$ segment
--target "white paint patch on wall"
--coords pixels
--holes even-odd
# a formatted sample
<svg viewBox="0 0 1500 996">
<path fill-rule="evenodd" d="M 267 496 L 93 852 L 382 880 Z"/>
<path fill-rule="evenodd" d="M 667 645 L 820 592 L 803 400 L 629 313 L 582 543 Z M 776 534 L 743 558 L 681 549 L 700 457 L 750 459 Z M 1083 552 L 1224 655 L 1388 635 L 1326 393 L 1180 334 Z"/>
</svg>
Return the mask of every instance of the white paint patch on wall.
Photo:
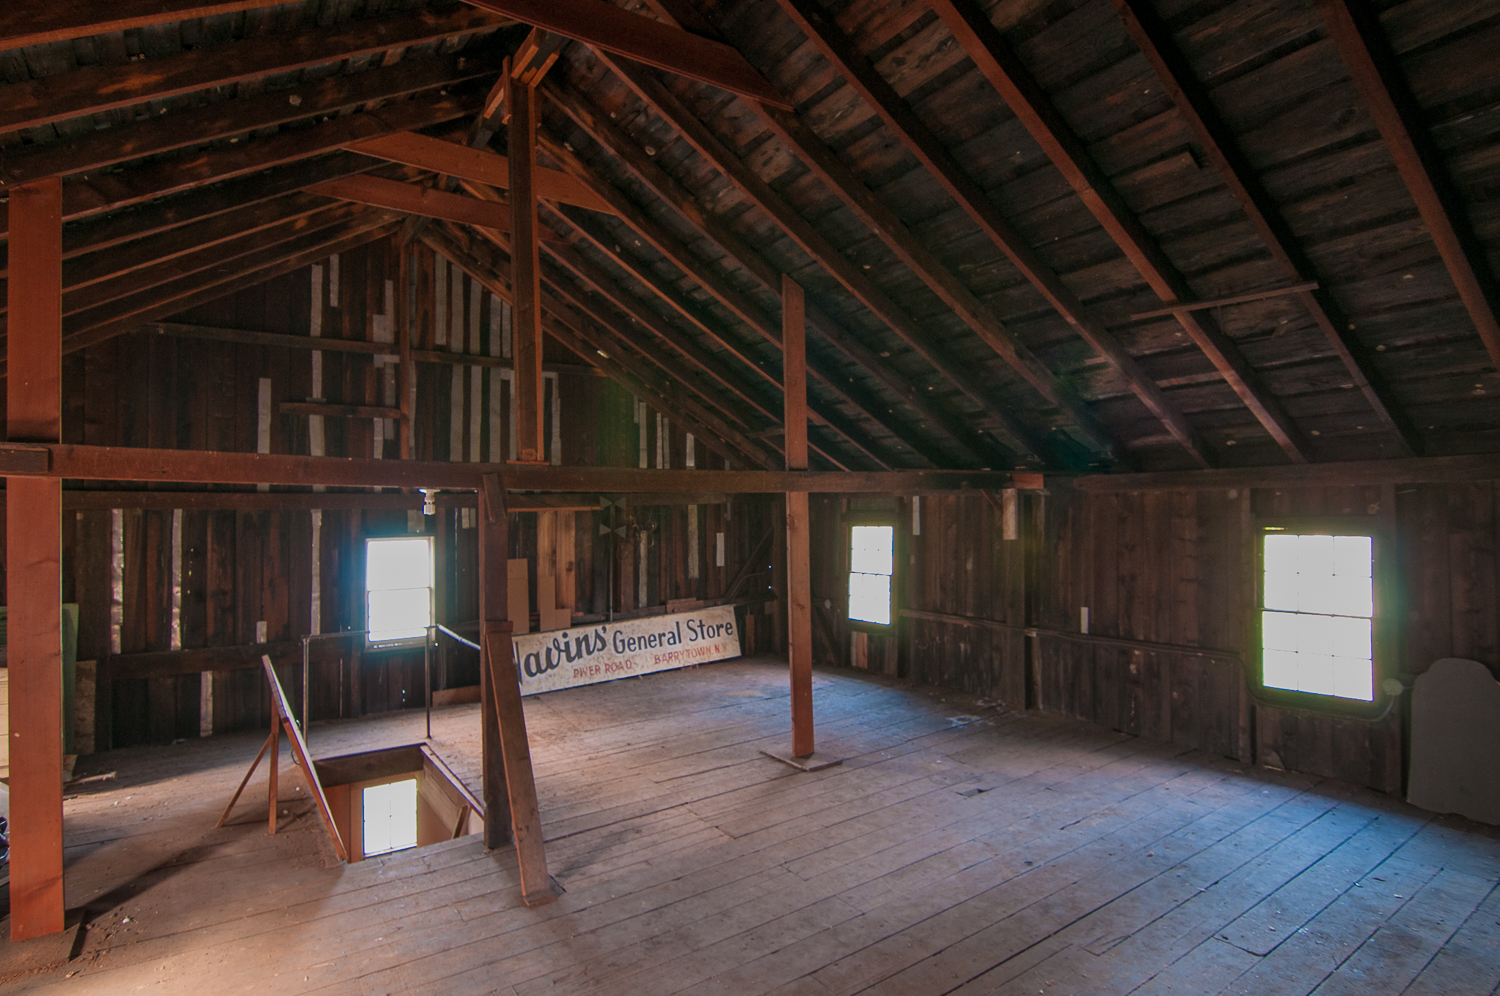
<svg viewBox="0 0 1500 996">
<path fill-rule="evenodd" d="M 112 509 L 110 559 L 111 578 L 110 613 L 110 630 L 111 652 L 116 655 L 122 653 L 124 547 L 123 542 L 123 509 Z"/>
<path fill-rule="evenodd" d="M 272 382 L 270 378 L 259 378 L 258 390 L 257 437 L 257 453 L 269 454 L 271 450 L 271 408 Z M 258 491 L 267 492 L 271 489 L 269 484 L 262 483 L 257 485 Z"/>
</svg>

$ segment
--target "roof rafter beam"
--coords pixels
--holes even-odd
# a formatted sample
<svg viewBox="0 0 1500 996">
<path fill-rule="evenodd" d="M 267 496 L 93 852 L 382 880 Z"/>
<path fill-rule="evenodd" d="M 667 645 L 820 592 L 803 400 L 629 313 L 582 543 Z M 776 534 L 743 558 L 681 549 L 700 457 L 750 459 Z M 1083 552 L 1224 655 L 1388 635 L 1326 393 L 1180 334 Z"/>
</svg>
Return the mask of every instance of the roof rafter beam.
<svg viewBox="0 0 1500 996">
<path fill-rule="evenodd" d="M 493 74 L 498 69 L 479 60 L 448 57 L 401 62 L 353 74 L 341 74 L 294 87 L 192 108 L 94 132 L 76 140 L 11 149 L 0 163 L 0 184 L 23 183 L 50 176 L 65 176 L 84 173 L 133 159 L 194 146 L 223 138 L 336 113 L 367 103 L 452 85 L 465 80 Z"/>
<path fill-rule="evenodd" d="M 546 246 L 546 251 L 555 263 L 610 302 L 615 308 L 668 344 L 688 361 L 772 422 L 779 422 L 779 414 L 758 398 L 728 366 L 631 296 L 622 292 L 613 278 L 570 245 L 565 243 Z M 582 311 L 591 314 L 586 298 L 575 297 L 562 281 L 552 279 L 552 286 Z M 888 466 L 878 457 L 863 448 L 854 438 L 845 440 L 882 466 Z M 605 327 L 625 332 L 618 324 L 595 316 Z M 832 454 L 824 453 L 831 463 L 840 463 Z"/>
<path fill-rule="evenodd" d="M 0 15 L 0 50 L 66 40 L 99 34 L 280 5 L 286 0 L 114 0 L 105 7 L 93 0 L 52 0 L 46 3 L 27 3 L 18 1 L 7 5 Z"/>
<path fill-rule="evenodd" d="M 310 193 L 430 218 L 445 220 L 501 232 L 510 232 L 512 221 L 510 206 L 430 187 L 367 175 L 359 175 L 317 183 L 306 189 Z M 544 232 L 542 237 L 559 238 L 554 233 Z"/>
<path fill-rule="evenodd" d="M 1005 218 L 978 183 L 969 177 L 944 145 L 815 0 L 780 0 L 781 7 L 839 72 L 978 227 L 1000 249 L 1021 274 L 1095 351 L 1119 372 L 1134 394 L 1201 466 L 1213 465 L 1207 445 L 1192 425 L 1097 316 L 1093 315 Z"/>
<path fill-rule="evenodd" d="M 386 20 L 358 21 L 326 30 L 273 35 L 186 51 L 178 54 L 115 66 L 92 67 L 7 85 L 5 102 L 0 105 L 0 133 L 135 106 L 146 102 L 355 57 L 374 54 L 498 28 L 506 22 L 466 7 L 446 14 L 424 13 Z"/>
<path fill-rule="evenodd" d="M 1237 141 L 1151 3 L 1141 0 L 1112 0 L 1132 36 L 1171 97 L 1181 118 L 1187 123 L 1287 279 L 1301 284 L 1319 278 L 1311 261 L 1303 251 L 1276 204 L 1241 151 Z M 1373 362 L 1370 351 L 1348 331 L 1349 322 L 1328 291 L 1315 285 L 1295 292 L 1383 426 L 1395 438 L 1400 456 L 1415 456 L 1419 449 L 1417 433 Z"/>
<path fill-rule="evenodd" d="M 768 101 L 779 106 L 787 106 L 782 98 L 740 52 L 728 45 L 693 34 L 666 23 L 625 10 L 605 0 L 465 0 L 471 4 L 584 43 L 596 49 L 703 82 L 757 100 Z"/>
<path fill-rule="evenodd" d="M 64 183 L 64 219 L 80 218 L 154 200 L 165 195 L 182 192 L 339 150 L 348 144 L 379 135 L 442 124 L 472 113 L 479 100 L 479 95 L 450 93 L 422 95 L 378 109 L 331 119 L 308 128 L 287 131 L 235 145 L 214 148 L 185 160 L 175 159 L 84 180 L 69 180 Z M 316 180 L 310 179 L 296 185 L 298 189 Z M 349 173 L 364 171 L 356 166 Z"/>
<path fill-rule="evenodd" d="M 1160 299 L 1168 304 L 1195 297 L 1186 281 L 1132 211 L 1031 74 L 981 8 L 960 0 L 927 0 L 965 52 L 996 90 L 1097 220 Z M 1232 339 L 1210 320 L 1184 312 L 1175 318 L 1289 459 L 1300 464 L 1309 460 L 1310 446 L 1304 434 L 1264 385 Z"/>
<path fill-rule="evenodd" d="M 998 401 L 970 370 L 934 348 L 916 321 L 779 196 L 671 93 L 660 81 L 639 67 L 600 55 L 602 60 L 660 117 L 791 237 L 803 250 L 917 354 L 980 408 L 1021 451 L 1042 460 L 1049 449 L 1044 438 Z"/>
<path fill-rule="evenodd" d="M 354 143 L 346 147 L 350 151 L 427 170 L 460 180 L 469 180 L 499 189 L 509 189 L 509 158 L 478 147 L 469 147 L 441 139 L 409 132 L 400 132 Z M 565 172 L 539 166 L 536 171 L 537 195 L 541 199 L 611 214 L 611 206 L 591 188 Z"/>
<path fill-rule="evenodd" d="M 93 326 L 77 328 L 65 334 L 61 350 L 65 356 L 119 335 L 133 331 L 142 325 L 292 272 L 334 253 L 344 252 L 397 231 L 399 224 L 380 217 L 361 216 L 358 222 L 278 247 L 261 254 L 247 258 L 231 274 L 215 271 L 192 276 L 157 289 L 149 300 L 141 300 L 131 313 L 122 317 L 117 316 Z M 4 361 L 0 358 L 0 376 L 4 375 Z"/>
<path fill-rule="evenodd" d="M 687 192 L 613 122 L 597 112 L 572 91 L 549 86 L 543 92 L 586 133 L 772 294 L 780 300 L 781 280 L 776 270 Z M 837 340 L 854 344 L 852 349 L 836 346 L 859 366 L 931 423 L 934 432 L 945 435 L 981 464 L 993 458 L 991 450 L 976 444 L 975 433 L 929 401 L 925 394 L 860 344 L 814 304 L 807 303 L 808 322 L 832 345 Z M 765 339 L 780 347 L 780 321 L 753 305 L 657 227 L 655 222 L 616 192 L 608 196 L 630 208 L 621 219 L 698 282 L 708 292 Z M 922 455 L 926 444 L 908 427 L 880 411 L 885 406 L 876 399 L 867 401 L 853 397 L 824 365 L 809 358 L 809 372 L 816 381 Z M 630 271 L 711 336 L 717 334 L 673 288 L 662 288 L 646 273 Z M 552 142 L 547 150 L 570 170 L 604 190 L 608 187 L 576 155 Z M 574 227 L 623 265 L 630 266 L 581 219 L 568 217 Z"/>
<path fill-rule="evenodd" d="M 543 328 L 589 364 L 599 367 L 637 397 L 650 398 L 653 404 L 680 424 L 693 427 L 695 434 L 717 448 L 720 454 L 768 468 L 774 462 L 769 454 L 737 429 L 693 401 L 670 394 L 668 387 L 654 385 L 652 373 L 633 357 L 604 354 L 611 341 L 595 333 L 587 320 L 549 294 L 543 293 Z M 511 292 L 508 280 L 501 275 L 509 270 L 509 255 L 495 246 L 478 243 L 445 226 L 429 227 L 420 236 L 429 246 L 446 255 L 488 289 L 509 302 Z"/>
<path fill-rule="evenodd" d="M 1500 368 L 1500 286 L 1488 264 L 1486 252 L 1470 225 L 1463 202 L 1453 184 L 1442 157 L 1423 122 L 1419 107 L 1373 9 L 1343 0 L 1318 0 L 1319 10 L 1385 142 L 1495 367 Z"/>
</svg>

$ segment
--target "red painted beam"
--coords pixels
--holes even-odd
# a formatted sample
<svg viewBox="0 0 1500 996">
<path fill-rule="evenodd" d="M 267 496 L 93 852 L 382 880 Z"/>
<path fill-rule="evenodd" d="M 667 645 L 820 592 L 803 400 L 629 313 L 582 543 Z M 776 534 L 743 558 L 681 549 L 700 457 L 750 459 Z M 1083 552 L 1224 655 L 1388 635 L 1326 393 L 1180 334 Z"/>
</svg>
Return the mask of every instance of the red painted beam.
<svg viewBox="0 0 1500 996">
<path fill-rule="evenodd" d="M 62 814 L 61 479 L 12 476 L 6 483 L 6 531 L 9 689 L 10 805 L 9 815 L 11 939 L 18 940 L 59 932 L 64 926 Z M 7 428 L 9 440 L 56 443 L 61 436 L 62 244 L 62 182 L 56 177 L 10 190 L 9 217 L 12 247 L 8 294 L 9 306 Z"/>
</svg>

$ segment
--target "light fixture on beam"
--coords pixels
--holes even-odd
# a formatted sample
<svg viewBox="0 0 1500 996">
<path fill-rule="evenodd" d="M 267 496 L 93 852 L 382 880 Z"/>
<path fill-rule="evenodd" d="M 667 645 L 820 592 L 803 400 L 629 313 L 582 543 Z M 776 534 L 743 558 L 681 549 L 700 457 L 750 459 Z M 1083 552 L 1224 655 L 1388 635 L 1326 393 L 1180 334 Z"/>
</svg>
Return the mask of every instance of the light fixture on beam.
<svg viewBox="0 0 1500 996">
<path fill-rule="evenodd" d="M 438 489 L 433 489 L 421 488 L 420 491 L 424 497 L 422 511 L 424 516 L 432 516 L 436 514 L 435 496 Z"/>
</svg>

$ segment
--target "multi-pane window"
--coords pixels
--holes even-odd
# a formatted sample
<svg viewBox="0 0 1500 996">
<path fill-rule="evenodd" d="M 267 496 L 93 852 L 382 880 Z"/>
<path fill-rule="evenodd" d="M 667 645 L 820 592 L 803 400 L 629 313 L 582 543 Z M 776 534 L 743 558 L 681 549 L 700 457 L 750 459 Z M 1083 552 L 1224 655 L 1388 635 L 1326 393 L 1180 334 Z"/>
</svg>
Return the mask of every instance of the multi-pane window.
<svg viewBox="0 0 1500 996">
<path fill-rule="evenodd" d="M 366 569 L 368 643 L 372 645 L 395 646 L 423 642 L 433 619 L 434 562 L 431 536 L 373 539 L 367 540 Z"/>
<path fill-rule="evenodd" d="M 1306 692 L 1368 702 L 1374 699 L 1373 623 L 1374 619 L 1374 549 L 1371 535 L 1329 535 L 1268 531 L 1263 534 L 1262 562 L 1263 566 L 1261 616 L 1262 684 L 1269 688 Z"/>
<path fill-rule="evenodd" d="M 849 587 L 849 620 L 885 625 L 891 624 L 894 527 L 887 525 L 856 525 L 851 528 L 851 545 Z"/>
</svg>

